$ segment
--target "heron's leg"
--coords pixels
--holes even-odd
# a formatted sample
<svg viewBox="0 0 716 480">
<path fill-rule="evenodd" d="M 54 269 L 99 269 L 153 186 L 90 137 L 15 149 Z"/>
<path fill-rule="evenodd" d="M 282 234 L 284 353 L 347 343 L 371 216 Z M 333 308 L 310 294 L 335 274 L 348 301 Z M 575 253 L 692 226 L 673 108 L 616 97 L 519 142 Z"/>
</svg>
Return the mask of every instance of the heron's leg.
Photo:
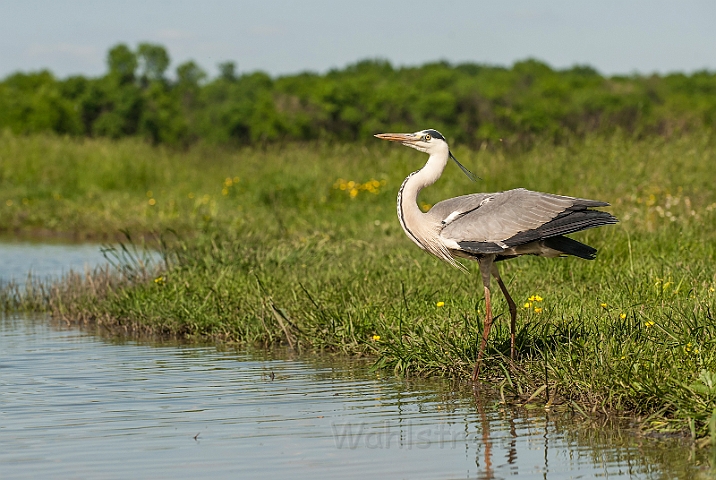
<svg viewBox="0 0 716 480">
<path fill-rule="evenodd" d="M 477 358 L 472 377 L 473 382 L 477 381 L 489 334 L 493 319 L 492 316 L 490 288 L 491 268 L 494 260 L 494 256 L 485 256 L 479 260 L 479 265 L 484 287 L 485 301 L 485 310 L 486 308 L 482 339 L 481 340 Z"/>
<path fill-rule="evenodd" d="M 510 327 L 510 334 L 511 338 L 510 349 L 510 357 L 513 362 L 515 359 L 515 342 L 516 320 L 517 308 L 506 287 L 500 276 L 497 265 L 493 262 L 492 267 L 492 274 L 496 279 L 501 290 L 507 302 L 511 318 Z"/>
</svg>

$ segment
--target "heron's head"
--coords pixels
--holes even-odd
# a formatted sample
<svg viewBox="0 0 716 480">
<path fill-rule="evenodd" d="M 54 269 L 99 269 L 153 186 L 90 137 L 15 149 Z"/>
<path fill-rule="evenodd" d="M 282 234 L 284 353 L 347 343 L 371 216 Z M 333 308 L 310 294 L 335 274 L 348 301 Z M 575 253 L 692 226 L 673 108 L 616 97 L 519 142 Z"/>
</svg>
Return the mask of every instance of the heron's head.
<svg viewBox="0 0 716 480">
<path fill-rule="evenodd" d="M 474 181 L 477 177 L 459 162 L 453 155 L 445 139 L 441 133 L 433 129 L 428 129 L 412 133 L 390 133 L 376 134 L 375 137 L 385 140 L 399 142 L 404 145 L 429 154 L 429 155 L 444 156 L 446 162 L 448 157 L 455 161 L 456 163 L 467 176 Z"/>
<path fill-rule="evenodd" d="M 449 149 L 448 145 L 442 134 L 433 129 L 428 129 L 412 133 L 392 133 L 376 134 L 375 137 L 385 140 L 399 142 L 404 145 L 429 154 L 449 154 Z"/>
</svg>

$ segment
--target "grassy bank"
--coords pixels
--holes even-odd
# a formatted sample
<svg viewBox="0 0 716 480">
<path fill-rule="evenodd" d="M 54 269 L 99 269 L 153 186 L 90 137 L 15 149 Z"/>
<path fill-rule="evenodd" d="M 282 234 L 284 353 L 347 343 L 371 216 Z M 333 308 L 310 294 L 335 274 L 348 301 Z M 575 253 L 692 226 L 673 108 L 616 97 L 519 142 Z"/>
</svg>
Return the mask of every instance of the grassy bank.
<svg viewBox="0 0 716 480">
<path fill-rule="evenodd" d="M 46 137 L 19 138 L 0 136 L 3 194 L 0 223 L 5 230 L 51 229 L 94 237 L 126 227 L 137 234 L 155 231 L 168 239 L 167 268 L 104 283 L 76 277 L 72 287 L 45 293 L 45 301 L 5 294 L 6 306 L 37 308 L 48 304 L 55 315 L 70 322 L 99 325 L 110 330 L 262 344 L 285 343 L 298 350 L 325 349 L 376 356 L 379 365 L 409 374 L 419 372 L 467 377 L 475 357 L 484 306 L 478 276 L 461 274 L 418 250 L 403 234 L 395 217 L 394 196 L 405 174 L 423 165 L 424 155 L 395 145 L 301 145 L 229 151 L 198 147 L 186 152 L 157 149 L 133 142 L 71 141 Z M 454 148 L 455 156 L 485 180 L 473 185 L 452 165 L 441 180 L 420 197 L 426 205 L 462 193 L 520 187 L 610 201 L 621 224 L 574 236 L 600 249 L 598 260 L 522 258 L 504 263 L 501 270 L 521 308 L 518 319 L 519 363 L 509 370 L 503 356 L 509 351 L 507 325 L 499 320 L 493 328 L 484 379 L 507 395 L 532 396 L 586 411 L 629 411 L 654 428 L 688 430 L 701 437 L 716 427 L 716 191 L 713 187 L 716 142 L 707 134 L 669 140 L 592 139 L 566 146 L 541 145 L 522 153 Z M 506 306 L 499 295 L 495 312 L 506 318 Z"/>
</svg>

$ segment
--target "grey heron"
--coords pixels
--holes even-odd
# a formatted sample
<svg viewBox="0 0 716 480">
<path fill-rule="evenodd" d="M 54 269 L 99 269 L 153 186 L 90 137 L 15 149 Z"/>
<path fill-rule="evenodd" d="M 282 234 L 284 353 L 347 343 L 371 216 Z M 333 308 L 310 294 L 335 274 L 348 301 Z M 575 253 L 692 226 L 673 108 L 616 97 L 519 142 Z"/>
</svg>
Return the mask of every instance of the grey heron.
<svg viewBox="0 0 716 480">
<path fill-rule="evenodd" d="M 397 195 L 397 212 L 400 223 L 407 236 L 422 249 L 456 267 L 462 267 L 455 259 L 460 258 L 478 261 L 484 287 L 485 313 L 483 333 L 472 377 L 473 381 L 477 380 L 493 319 L 491 303 L 491 277 L 494 276 L 508 304 L 510 315 L 510 358 L 514 362 L 515 352 L 516 306 L 499 274 L 496 262 L 524 255 L 533 255 L 545 257 L 557 257 L 570 255 L 590 260 L 595 259 L 597 250 L 565 236 L 574 232 L 619 222 L 616 218 L 607 212 L 591 209 L 610 205 L 605 202 L 532 191 L 521 188 L 495 193 L 474 193 L 444 200 L 436 204 L 426 212 L 422 212 L 417 203 L 418 194 L 422 189 L 436 183 L 450 158 L 474 181 L 475 176 L 453 156 L 443 135 L 432 128 L 412 133 L 393 133 L 375 134 L 377 138 L 397 142 L 428 154 L 429 158 L 424 167 L 412 173 L 403 182 Z"/>
</svg>

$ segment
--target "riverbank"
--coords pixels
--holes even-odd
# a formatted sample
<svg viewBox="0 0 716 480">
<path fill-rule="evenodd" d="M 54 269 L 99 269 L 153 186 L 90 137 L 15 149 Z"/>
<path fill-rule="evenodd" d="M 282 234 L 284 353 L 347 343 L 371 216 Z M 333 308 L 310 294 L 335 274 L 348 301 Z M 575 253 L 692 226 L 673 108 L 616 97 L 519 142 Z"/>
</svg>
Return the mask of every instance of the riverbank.
<svg viewBox="0 0 716 480">
<path fill-rule="evenodd" d="M 299 145 L 229 151 L 200 147 L 181 153 L 133 142 L 74 141 L 45 137 L 8 137 L 0 137 L 0 154 L 14 162 L 3 162 L 2 224 L 21 230 L 43 225 L 57 232 L 78 230 L 89 236 L 126 229 L 138 237 L 151 233 L 164 240 L 166 265 L 134 275 L 77 277 L 36 297 L 29 293 L 3 296 L 7 308 L 48 309 L 71 324 L 99 325 L 112 331 L 264 345 L 281 343 L 298 350 L 327 350 L 375 357 L 379 366 L 407 375 L 435 374 L 467 378 L 473 363 L 484 310 L 478 275 L 466 275 L 422 253 L 403 236 L 394 213 L 395 192 L 407 173 L 421 167 L 426 158 L 416 152 L 379 145 Z M 712 313 L 716 311 L 716 193 L 712 185 L 716 146 L 708 134 L 672 140 L 591 139 L 565 146 L 540 145 L 526 153 L 454 148 L 455 156 L 484 179 L 475 186 L 453 167 L 420 198 L 424 206 L 463 193 L 519 187 L 609 201 L 621 224 L 574 236 L 600 250 L 597 260 L 520 258 L 500 266 L 518 306 L 518 363 L 510 369 L 504 357 L 509 351 L 506 305 L 499 295 L 483 380 L 511 399 L 568 405 L 580 412 L 621 412 L 636 415 L 647 428 L 692 432 L 694 436 L 708 438 L 710 424 L 716 426 L 716 324 Z"/>
</svg>

